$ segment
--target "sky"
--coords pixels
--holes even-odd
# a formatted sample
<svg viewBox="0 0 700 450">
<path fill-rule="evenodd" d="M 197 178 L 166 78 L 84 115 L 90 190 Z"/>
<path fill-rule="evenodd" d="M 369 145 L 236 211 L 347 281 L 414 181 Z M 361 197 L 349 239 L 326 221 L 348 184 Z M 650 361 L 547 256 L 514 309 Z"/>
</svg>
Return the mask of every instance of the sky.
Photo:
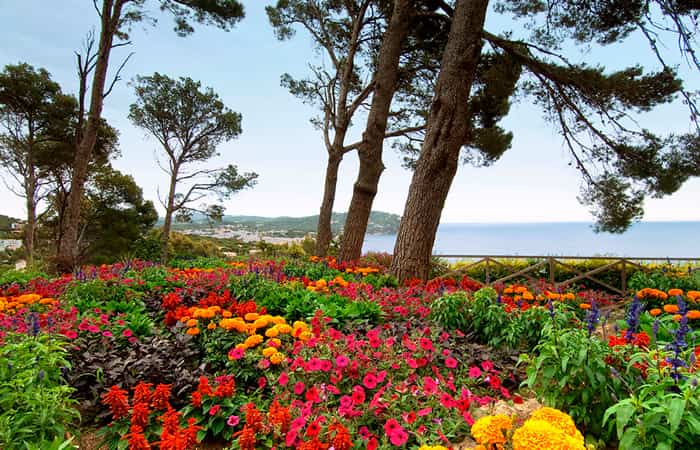
<svg viewBox="0 0 700 450">
<path fill-rule="evenodd" d="M 168 177 L 158 167 L 154 156 L 163 154 L 157 142 L 128 121 L 128 106 L 136 100 L 129 82 L 137 75 L 149 75 L 156 71 L 171 77 L 188 76 L 215 90 L 228 107 L 243 114 L 242 136 L 220 146 L 220 155 L 206 166 L 212 168 L 234 163 L 243 171 L 254 171 L 260 175 L 257 187 L 240 193 L 224 203 L 227 215 L 302 216 L 317 214 L 321 200 L 326 157 L 321 135 L 308 121 L 317 111 L 303 104 L 280 86 L 280 76 L 286 72 L 301 78 L 308 73 L 307 64 L 320 57 L 308 35 L 300 31 L 292 41 L 277 41 L 263 9 L 272 0 L 243 0 L 247 16 L 230 32 L 198 25 L 194 34 L 184 38 L 174 35 L 172 19 L 155 11 L 157 2 L 149 0 L 157 25 L 137 24 L 131 35 L 132 45 L 112 52 L 111 73 L 130 52 L 134 53 L 122 73 L 122 78 L 106 101 L 103 115 L 120 133 L 121 157 L 112 163 L 118 170 L 131 175 L 143 189 L 145 198 L 153 200 L 162 215 L 157 193 L 166 191 Z M 442 215 L 442 222 L 551 222 L 592 221 L 589 210 L 578 203 L 580 179 L 556 130 L 542 119 L 542 113 L 526 101 L 515 105 L 501 125 L 514 133 L 512 149 L 489 168 L 459 167 Z M 98 18 L 90 0 L 0 0 L 0 66 L 22 62 L 47 69 L 65 92 L 76 93 L 77 87 L 74 52 L 80 48 L 87 31 L 96 27 Z M 646 201 L 644 221 L 700 220 L 700 179 L 691 179 L 675 195 Z M 402 214 L 412 173 L 400 166 L 400 156 L 387 145 L 384 154 L 384 170 L 373 209 Z M 579 54 L 579 60 L 616 68 L 636 64 L 654 67 L 650 51 L 641 42 L 628 42 L 615 48 Z M 679 102 L 658 109 L 643 119 L 642 124 L 659 130 L 688 132 L 688 110 Z M 347 211 L 358 166 L 357 155 L 349 154 L 342 162 L 334 211 Z M 25 213 L 21 200 L 0 184 L 0 214 L 23 218 Z M 509 28 L 521 26 L 491 12 L 486 26 Z M 679 60 L 681 75 L 688 68 Z M 361 133 L 360 126 L 351 132 L 356 137 Z"/>
</svg>

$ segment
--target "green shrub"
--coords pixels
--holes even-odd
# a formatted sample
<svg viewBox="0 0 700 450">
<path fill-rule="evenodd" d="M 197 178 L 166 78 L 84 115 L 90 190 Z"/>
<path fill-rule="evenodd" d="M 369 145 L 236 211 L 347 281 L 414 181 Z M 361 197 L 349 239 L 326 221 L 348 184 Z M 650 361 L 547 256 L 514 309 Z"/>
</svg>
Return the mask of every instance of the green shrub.
<svg viewBox="0 0 700 450">
<path fill-rule="evenodd" d="M 69 368 L 65 346 L 62 342 L 48 335 L 40 334 L 36 336 L 20 334 L 7 334 L 3 345 L 0 345 L 0 420 L 0 448 L 8 450 L 24 448 L 49 448 L 55 439 L 63 438 L 68 427 L 81 417 L 74 407 L 75 402 L 69 398 L 74 389 L 64 384 L 60 370 Z"/>
<path fill-rule="evenodd" d="M 451 294 L 447 294 L 435 300 L 431 305 L 429 318 L 445 329 L 450 330 L 459 330 L 463 331 L 470 328 L 470 314 L 468 302 L 470 301 L 465 292 L 458 292 Z"/>
<path fill-rule="evenodd" d="M 651 288 L 660 290 L 666 292 L 670 289 L 676 288 L 684 291 L 695 290 L 700 290 L 700 271 L 692 272 L 665 270 L 657 270 L 650 272 L 638 271 L 629 279 L 629 288 L 635 292 L 645 288 Z"/>
<path fill-rule="evenodd" d="M 81 313 L 88 312 L 97 308 L 107 312 L 123 313 L 142 312 L 145 310 L 145 306 L 138 296 L 123 283 L 115 281 L 105 281 L 97 279 L 83 282 L 79 281 L 74 282 L 69 285 L 62 296 L 63 301 L 68 305 L 75 306 Z"/>
<path fill-rule="evenodd" d="M 30 281 L 37 278 L 41 278 L 48 279 L 49 277 L 46 273 L 36 270 L 16 270 L 12 269 L 0 273 L 0 286 L 3 286 L 13 284 L 25 285 Z"/>
<path fill-rule="evenodd" d="M 611 437 L 610 430 L 603 427 L 605 411 L 616 403 L 617 399 L 627 397 L 626 385 L 634 381 L 634 374 L 626 381 L 612 372 L 610 363 L 620 357 L 603 341 L 594 336 L 590 336 L 587 330 L 575 328 L 561 330 L 558 326 L 548 325 L 544 331 L 544 339 L 534 350 L 534 356 L 521 355 L 521 362 L 527 363 L 527 379 L 523 384 L 533 390 L 544 404 L 569 413 L 579 427 L 594 436 Z"/>
</svg>

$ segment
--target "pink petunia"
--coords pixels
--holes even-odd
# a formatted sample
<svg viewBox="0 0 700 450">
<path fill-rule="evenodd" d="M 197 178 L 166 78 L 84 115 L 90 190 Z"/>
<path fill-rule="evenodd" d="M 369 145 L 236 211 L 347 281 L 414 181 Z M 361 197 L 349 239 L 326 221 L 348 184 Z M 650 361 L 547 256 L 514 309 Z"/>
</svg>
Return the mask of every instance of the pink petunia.
<svg viewBox="0 0 700 450">
<path fill-rule="evenodd" d="M 458 362 L 455 358 L 449 357 L 445 359 L 445 365 L 449 368 L 455 368 L 458 366 Z"/>
<path fill-rule="evenodd" d="M 289 377 L 287 373 L 286 372 L 282 372 L 279 377 L 278 380 L 278 384 L 282 386 L 284 386 L 288 383 L 289 379 Z"/>
<path fill-rule="evenodd" d="M 482 373 L 478 366 L 472 366 L 470 369 L 468 374 L 470 378 L 478 378 Z"/>
<path fill-rule="evenodd" d="M 377 380 L 374 374 L 369 373 L 368 372 L 363 379 L 363 383 L 366 388 L 369 389 L 374 389 L 377 385 Z"/>
<path fill-rule="evenodd" d="M 302 394 L 304 392 L 305 388 L 305 386 L 303 382 L 300 381 L 296 383 L 295 384 L 293 388 L 294 393 L 298 396 Z"/>
<path fill-rule="evenodd" d="M 240 421 L 239 416 L 235 415 L 230 415 L 227 421 L 227 425 L 233 427 L 237 426 L 238 425 Z"/>
</svg>

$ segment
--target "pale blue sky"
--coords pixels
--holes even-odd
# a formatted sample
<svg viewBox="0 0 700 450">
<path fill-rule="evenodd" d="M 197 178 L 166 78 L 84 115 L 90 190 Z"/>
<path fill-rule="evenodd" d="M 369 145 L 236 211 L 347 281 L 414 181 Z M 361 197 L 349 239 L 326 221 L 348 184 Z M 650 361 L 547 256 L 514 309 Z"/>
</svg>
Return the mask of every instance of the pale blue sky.
<svg viewBox="0 0 700 450">
<path fill-rule="evenodd" d="M 320 133 L 308 123 L 315 110 L 302 104 L 278 84 L 283 72 L 304 76 L 307 62 L 318 56 L 309 37 L 301 31 L 292 41 L 278 42 L 274 37 L 263 8 L 273 0 L 245 0 L 246 18 L 228 34 L 212 27 L 197 27 L 195 34 L 183 39 L 173 34 L 171 18 L 154 13 L 160 19 L 157 26 L 138 25 L 132 34 L 133 46 L 113 52 L 112 68 L 131 51 L 136 52 L 123 72 L 123 80 L 106 100 L 104 115 L 120 132 L 122 157 L 114 162 L 116 168 L 134 176 L 147 198 L 157 201 L 157 187 L 163 192 L 167 179 L 153 160 L 159 145 L 127 121 L 128 105 L 134 101 L 133 90 L 126 84 L 134 75 L 158 72 L 173 76 L 189 76 L 214 89 L 228 106 L 244 115 L 242 137 L 221 146 L 221 157 L 212 165 L 234 163 L 241 169 L 259 172 L 259 184 L 254 189 L 238 194 L 226 203 L 228 214 L 299 216 L 317 214 L 321 198 L 326 156 Z M 510 222 L 589 221 L 591 216 L 576 200 L 579 190 L 579 175 L 568 163 L 569 157 L 554 129 L 542 120 L 540 111 L 526 104 L 516 105 L 503 125 L 514 132 L 513 148 L 491 168 L 460 167 L 442 215 L 443 222 Z M 73 51 L 79 48 L 86 33 L 98 20 L 90 0 L 0 0 L 0 65 L 23 62 L 47 69 L 66 92 L 75 92 L 77 83 Z M 700 220 L 700 180 L 694 178 L 672 197 L 647 201 L 645 220 Z M 384 158 L 385 167 L 374 209 L 401 214 L 411 176 L 393 150 L 387 147 Z M 583 55 L 577 59 L 608 64 L 615 67 L 652 61 L 648 49 L 638 43 L 632 43 Z M 661 108 L 650 116 L 645 123 L 667 130 L 688 131 L 687 110 L 678 103 Z M 357 156 L 348 154 L 341 167 L 335 211 L 347 210 L 357 169 Z M 0 189 L 0 214 L 24 216 L 22 201 L 10 194 L 3 185 Z M 494 27 L 509 27 L 508 19 L 489 17 Z"/>
</svg>

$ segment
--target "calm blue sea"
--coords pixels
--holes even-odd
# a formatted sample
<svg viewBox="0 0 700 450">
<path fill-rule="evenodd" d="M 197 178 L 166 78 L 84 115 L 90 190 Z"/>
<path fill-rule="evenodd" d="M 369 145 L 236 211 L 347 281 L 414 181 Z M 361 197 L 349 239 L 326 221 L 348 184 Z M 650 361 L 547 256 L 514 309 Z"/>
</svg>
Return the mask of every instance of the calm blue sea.
<svg viewBox="0 0 700 450">
<path fill-rule="evenodd" d="M 433 250 L 433 254 L 481 254 L 575 256 L 675 257 L 700 257 L 700 222 L 643 222 L 633 225 L 626 233 L 619 235 L 604 233 L 594 234 L 590 223 L 524 223 L 492 224 L 456 223 L 442 224 L 439 228 L 436 241 Z M 393 252 L 396 235 L 367 235 L 363 250 L 368 251 Z"/>
</svg>

